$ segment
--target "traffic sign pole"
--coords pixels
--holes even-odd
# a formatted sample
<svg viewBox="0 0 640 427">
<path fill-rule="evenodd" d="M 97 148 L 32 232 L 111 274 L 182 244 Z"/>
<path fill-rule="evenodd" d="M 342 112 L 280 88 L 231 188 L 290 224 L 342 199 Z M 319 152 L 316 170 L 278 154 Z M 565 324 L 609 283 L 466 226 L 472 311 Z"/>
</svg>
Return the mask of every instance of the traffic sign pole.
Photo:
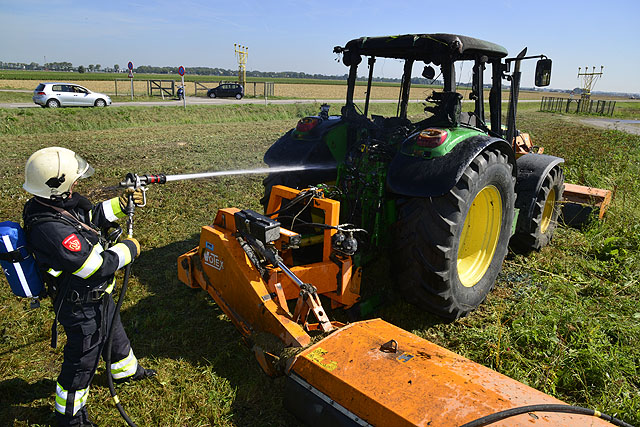
<svg viewBox="0 0 640 427">
<path fill-rule="evenodd" d="M 183 106 L 185 109 L 186 111 L 186 90 L 184 80 L 184 75 L 182 75 L 181 80 L 181 82 L 183 90 Z"/>
<path fill-rule="evenodd" d="M 134 94 L 133 75 L 133 64 L 130 60 L 128 63 L 128 66 L 129 72 L 128 77 L 130 78 L 131 86 L 131 100 L 133 101 Z"/>
<path fill-rule="evenodd" d="M 178 68 L 178 72 L 181 77 L 181 84 L 183 92 L 182 101 L 183 99 L 183 106 L 186 111 L 186 90 L 184 82 L 185 67 L 181 66 Z"/>
</svg>

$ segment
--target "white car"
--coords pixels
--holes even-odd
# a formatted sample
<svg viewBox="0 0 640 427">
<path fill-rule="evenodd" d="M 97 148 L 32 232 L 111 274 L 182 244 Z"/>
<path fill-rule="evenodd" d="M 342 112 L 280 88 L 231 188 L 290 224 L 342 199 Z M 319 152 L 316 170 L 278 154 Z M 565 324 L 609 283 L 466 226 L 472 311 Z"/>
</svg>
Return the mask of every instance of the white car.
<svg viewBox="0 0 640 427">
<path fill-rule="evenodd" d="M 86 106 L 105 107 L 112 104 L 110 97 L 104 94 L 90 91 L 90 90 L 78 85 L 70 83 L 48 82 L 46 83 L 40 83 L 34 91 L 33 102 L 41 106 L 52 108 L 72 106 Z"/>
</svg>

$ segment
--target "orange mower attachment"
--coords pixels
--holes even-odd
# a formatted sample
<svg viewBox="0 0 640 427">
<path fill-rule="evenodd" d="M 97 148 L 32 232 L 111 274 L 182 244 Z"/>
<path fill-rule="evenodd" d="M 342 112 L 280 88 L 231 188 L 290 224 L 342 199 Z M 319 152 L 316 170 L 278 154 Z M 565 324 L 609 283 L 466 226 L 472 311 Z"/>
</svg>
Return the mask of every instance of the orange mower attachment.
<svg viewBox="0 0 640 427">
<path fill-rule="evenodd" d="M 563 402 L 379 319 L 375 319 L 347 325 L 306 349 L 295 357 L 289 368 L 285 396 L 285 407 L 310 426 L 459 426 L 494 413 L 523 406 L 546 404 L 563 404 Z M 583 415 L 545 412 L 530 412 L 502 420 L 494 426 L 561 426 L 565 427 L 610 426 L 605 420 Z"/>
<path fill-rule="evenodd" d="M 574 184 L 564 183 L 564 187 L 562 205 L 562 217 L 565 224 L 572 226 L 578 227 L 588 222 L 591 218 L 593 214 L 597 213 L 598 219 L 602 220 L 612 200 L 612 191 L 610 190 L 596 188 Z M 514 139 L 514 149 L 517 159 L 528 153 L 541 154 L 544 152 L 544 147 L 534 146 L 528 133 L 519 132 Z"/>
<path fill-rule="evenodd" d="M 331 250 L 331 238 L 337 231 L 339 212 L 339 202 L 322 198 L 313 198 L 314 208 L 322 215 L 325 228 L 319 235 L 304 237 L 280 227 L 277 222 L 254 212 L 228 208 L 219 210 L 213 225 L 202 227 L 199 246 L 178 258 L 178 275 L 180 280 L 191 287 L 205 289 L 244 336 L 255 341 L 256 331 L 277 337 L 285 346 L 300 347 L 309 345 L 311 341 L 308 332 L 318 330 L 327 332 L 342 324 L 329 321 L 318 295 L 328 296 L 334 307 L 349 307 L 358 302 L 361 270 L 354 267 L 351 258 Z M 314 262 L 302 265 L 294 265 L 292 251 L 305 245 L 320 247 L 320 254 Z M 269 207 L 278 210 L 282 201 L 296 197 L 301 192 L 282 186 L 274 186 Z M 254 350 L 263 369 L 272 376 L 276 373 L 268 361 L 275 361 L 275 356 L 266 353 L 256 344 Z M 257 240 L 253 235 L 255 230 L 262 235 Z M 310 318 L 315 318 L 316 323 L 309 323 Z M 273 252 L 276 247 L 281 256 Z M 272 264 L 263 266 L 267 261 Z"/>
<path fill-rule="evenodd" d="M 269 375 L 286 374 L 285 406 L 309 426 L 459 426 L 485 416 L 527 405 L 558 404 L 562 402 L 379 319 L 358 322 L 348 325 L 330 321 L 321 303 L 320 296 L 328 298 L 334 307 L 350 307 L 359 300 L 360 269 L 353 266 L 350 238 L 357 229 L 338 224 L 339 202 L 324 198 L 321 191 L 314 189 L 300 191 L 274 185 L 268 208 L 269 216 L 234 208 L 220 209 L 212 225 L 202 227 L 199 246 L 178 258 L 179 279 L 190 287 L 205 289 L 251 345 L 261 367 Z M 531 412 L 510 417 L 500 422 L 500 426 L 605 426 L 605 421 L 585 415 L 542 412 Z M 310 234 L 301 235 L 281 227 L 277 213 L 294 200 L 311 206 L 311 220 L 280 218 L 285 221 L 304 223 Z M 281 346 L 276 350 L 267 346 L 268 336 Z M 313 344 L 311 335 L 325 334 L 323 338 Z"/>
</svg>

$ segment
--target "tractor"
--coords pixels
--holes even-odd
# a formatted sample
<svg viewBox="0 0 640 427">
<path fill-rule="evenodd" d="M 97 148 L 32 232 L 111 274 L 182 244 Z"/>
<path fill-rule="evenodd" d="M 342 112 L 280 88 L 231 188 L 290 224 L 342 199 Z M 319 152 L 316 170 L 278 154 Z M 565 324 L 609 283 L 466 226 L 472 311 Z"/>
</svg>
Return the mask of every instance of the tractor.
<svg viewBox="0 0 640 427">
<path fill-rule="evenodd" d="M 400 293 L 412 303 L 445 319 L 455 319 L 468 314 L 482 302 L 493 287 L 509 246 L 520 252 L 538 250 L 550 242 L 557 222 L 564 188 L 563 159 L 543 154 L 516 127 L 516 113 L 520 80 L 520 61 L 537 57 L 535 84 L 543 87 L 550 83 L 551 60 L 543 56 L 526 57 L 526 48 L 516 57 L 507 59 L 507 50 L 499 45 L 469 37 L 447 34 L 411 34 L 399 36 L 358 38 L 333 49 L 349 68 L 346 102 L 339 115 L 330 115 L 326 104 L 318 116 L 306 117 L 270 147 L 263 159 L 270 167 L 326 164 L 332 167 L 292 173 L 274 173 L 265 178 L 265 208 L 273 185 L 281 184 L 294 188 L 304 188 L 330 182 L 329 194 L 341 202 L 341 219 L 367 231 L 366 236 L 360 236 L 362 251 L 356 256 L 355 265 L 360 267 L 383 250 L 391 250 Z M 404 65 L 396 117 L 369 115 L 374 66 L 378 58 L 403 59 Z M 426 118 L 412 122 L 407 115 L 413 68 L 420 68 L 422 77 L 433 80 L 438 68 L 443 82 L 442 90 L 433 92 L 426 100 Z M 461 61 L 472 61 L 473 78 L 470 96 L 474 111 L 462 112 L 462 95 L 456 92 L 456 65 Z M 354 102 L 358 67 L 366 56 L 369 70 L 363 111 Z M 485 112 L 485 70 L 489 64 L 491 68 L 488 121 Z M 506 120 L 503 124 L 503 80 L 510 81 L 510 94 Z"/>
<path fill-rule="evenodd" d="M 386 250 L 392 253 L 400 290 L 411 302 L 450 321 L 469 314 L 484 300 L 494 283 L 509 245 L 521 251 L 537 250 L 551 241 L 563 195 L 562 159 L 542 154 L 515 126 L 521 61 L 527 59 L 525 51 L 510 59 L 503 47 L 469 37 L 441 33 L 355 39 L 335 49 L 349 69 L 347 99 L 340 115 L 329 115 L 329 106 L 323 106 L 318 116 L 306 117 L 270 147 L 264 157 L 274 173 L 265 178 L 264 214 L 247 209 L 221 208 L 212 223 L 201 228 L 199 245 L 178 258 L 178 277 L 186 286 L 205 289 L 243 336 L 263 370 L 271 376 L 286 375 L 284 406 L 308 425 L 371 426 L 484 425 L 501 420 L 501 425 L 608 425 L 602 420 L 584 418 L 590 414 L 611 421 L 612 417 L 589 409 L 573 407 L 377 318 L 346 324 L 332 320 L 322 304 L 349 309 L 361 303 L 362 268 Z M 374 64 L 379 57 L 405 59 L 397 117 L 368 116 Z M 440 66 L 445 88 L 428 96 L 427 117 L 414 123 L 407 118 L 412 69 L 416 60 L 424 63 L 422 75 L 431 80 Z M 462 113 L 460 96 L 455 90 L 455 61 L 473 61 L 473 112 Z M 354 102 L 357 68 L 366 55 L 370 69 L 363 112 Z M 124 186 L 203 177 L 216 173 L 179 176 L 130 176 Z M 485 122 L 483 80 L 486 64 L 492 65 L 492 85 L 489 97 L 490 121 Z M 536 85 L 549 85 L 551 61 L 539 55 L 536 70 Z M 502 125 L 502 79 L 511 80 L 506 129 Z"/>
</svg>

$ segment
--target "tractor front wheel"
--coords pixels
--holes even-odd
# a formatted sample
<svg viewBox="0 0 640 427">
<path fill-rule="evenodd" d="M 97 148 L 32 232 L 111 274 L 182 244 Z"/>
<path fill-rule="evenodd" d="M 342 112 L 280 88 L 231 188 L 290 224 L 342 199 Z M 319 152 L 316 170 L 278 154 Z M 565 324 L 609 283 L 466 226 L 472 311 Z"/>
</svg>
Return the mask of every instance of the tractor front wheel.
<svg viewBox="0 0 640 427">
<path fill-rule="evenodd" d="M 466 169 L 457 184 L 446 195 L 429 198 L 412 198 L 398 204 L 398 231 L 395 235 L 394 252 L 397 281 L 400 291 L 406 299 L 419 307 L 451 321 L 466 315 L 481 304 L 493 287 L 506 255 L 513 220 L 515 199 L 512 167 L 506 155 L 496 149 L 488 148 L 476 157 Z"/>
<path fill-rule="evenodd" d="M 533 204 L 533 209 L 529 212 L 520 211 L 515 234 L 511 238 L 511 246 L 514 251 L 521 253 L 528 253 L 534 250 L 539 250 L 550 243 L 556 227 L 560 210 L 560 205 L 564 188 L 564 177 L 562 169 L 557 165 L 546 176 L 541 187 L 536 194 L 524 195 L 519 195 L 518 197 L 528 197 L 528 200 L 534 199 Z"/>
</svg>

